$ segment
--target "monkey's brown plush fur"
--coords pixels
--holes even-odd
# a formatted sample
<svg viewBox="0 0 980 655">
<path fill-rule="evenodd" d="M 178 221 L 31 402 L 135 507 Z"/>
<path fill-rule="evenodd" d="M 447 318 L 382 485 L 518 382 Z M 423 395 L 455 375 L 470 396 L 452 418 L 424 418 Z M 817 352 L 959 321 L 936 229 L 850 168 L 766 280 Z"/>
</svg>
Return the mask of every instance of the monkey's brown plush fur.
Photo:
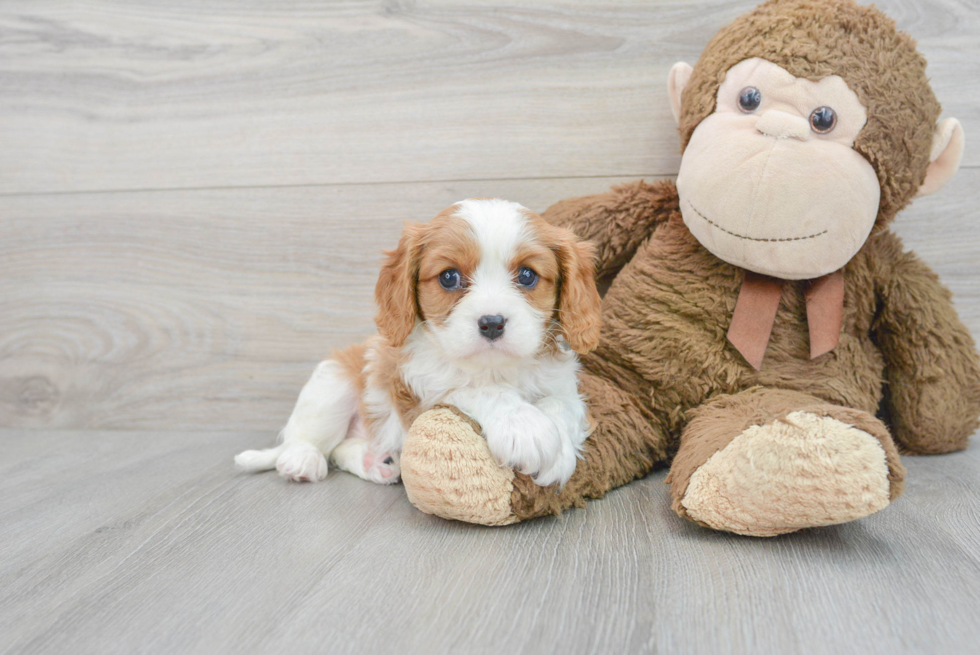
<svg viewBox="0 0 980 655">
<path fill-rule="evenodd" d="M 970 334 L 958 319 L 949 294 L 929 268 L 903 246 L 886 224 L 911 200 L 924 179 L 939 108 L 925 78 L 925 63 L 910 40 L 877 10 L 844 1 L 773 0 L 729 25 L 709 43 L 684 92 L 679 124 L 683 144 L 714 107 L 716 91 L 730 66 L 753 56 L 775 61 L 799 78 L 816 79 L 839 73 L 867 107 L 868 121 L 853 147 L 873 165 L 882 189 L 878 222 L 864 246 L 845 267 L 844 326 L 836 349 L 811 361 L 802 281 L 785 285 L 762 369 L 754 370 L 725 338 L 745 273 L 705 250 L 683 223 L 674 182 L 626 184 L 601 195 L 562 201 L 543 214 L 548 221 L 570 228 L 598 246 L 598 276 L 615 277 L 603 301 L 603 327 L 599 349 L 583 358 L 582 392 L 588 396 L 596 428 L 574 475 L 565 489 L 541 488 L 521 474 L 473 492 L 473 477 L 493 466 L 492 459 L 461 470 L 426 468 L 425 462 L 449 456 L 439 432 L 420 417 L 406 443 L 401 469 L 409 496 L 423 511 L 483 523 L 505 523 L 561 511 L 644 475 L 660 464 L 672 463 L 669 477 L 673 506 L 680 515 L 715 528 L 760 536 L 854 519 L 882 508 L 901 492 L 905 473 L 897 453 L 944 453 L 964 448 L 980 416 L 980 363 Z M 498 504 L 492 512 L 461 515 L 453 505 L 482 495 Z M 499 510 L 503 493 L 510 493 L 509 511 Z M 468 491 L 456 492 L 465 474 Z"/>
</svg>

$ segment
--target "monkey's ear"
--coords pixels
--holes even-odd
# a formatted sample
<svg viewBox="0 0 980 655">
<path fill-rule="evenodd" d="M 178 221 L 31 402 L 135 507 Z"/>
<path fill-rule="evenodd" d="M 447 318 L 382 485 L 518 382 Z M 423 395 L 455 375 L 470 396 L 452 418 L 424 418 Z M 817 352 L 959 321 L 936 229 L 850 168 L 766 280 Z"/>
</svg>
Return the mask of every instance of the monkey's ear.
<svg viewBox="0 0 980 655">
<path fill-rule="evenodd" d="M 957 171 L 960 165 L 964 149 L 965 139 L 964 131 L 958 120 L 954 118 L 947 118 L 938 124 L 934 135 L 929 164 L 924 181 L 917 192 L 917 197 L 928 195 L 942 188 L 953 176 Z"/>
<path fill-rule="evenodd" d="M 674 64 L 669 73 L 668 80 L 668 92 L 670 99 L 671 109 L 675 122 L 679 123 L 681 108 L 681 95 L 691 76 L 693 69 L 690 65 L 684 62 L 678 62 Z"/>
</svg>

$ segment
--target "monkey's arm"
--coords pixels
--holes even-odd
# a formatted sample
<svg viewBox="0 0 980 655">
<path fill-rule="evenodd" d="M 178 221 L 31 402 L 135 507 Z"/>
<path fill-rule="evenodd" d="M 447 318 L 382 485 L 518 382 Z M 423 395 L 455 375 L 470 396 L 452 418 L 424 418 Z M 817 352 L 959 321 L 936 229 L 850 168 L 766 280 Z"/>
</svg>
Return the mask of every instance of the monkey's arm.
<svg viewBox="0 0 980 655">
<path fill-rule="evenodd" d="M 657 225 L 665 221 L 675 212 L 680 212 L 676 188 L 673 181 L 663 180 L 650 184 L 640 181 L 616 186 L 606 193 L 563 200 L 548 208 L 542 215 L 548 222 L 572 230 L 581 238 L 591 241 L 596 246 L 596 277 L 600 279 L 616 273 L 633 255 L 641 244 L 652 232 Z"/>
<path fill-rule="evenodd" d="M 880 312 L 872 329 L 886 362 L 885 411 L 896 441 L 900 447 L 913 454 L 945 453 L 965 448 L 969 437 L 977 429 L 980 412 L 980 359 L 969 331 L 959 319 L 951 301 L 951 295 L 931 269 L 913 254 L 901 252 L 901 242 L 892 235 L 883 235 L 888 243 L 880 261 L 884 262 L 876 283 Z"/>
</svg>

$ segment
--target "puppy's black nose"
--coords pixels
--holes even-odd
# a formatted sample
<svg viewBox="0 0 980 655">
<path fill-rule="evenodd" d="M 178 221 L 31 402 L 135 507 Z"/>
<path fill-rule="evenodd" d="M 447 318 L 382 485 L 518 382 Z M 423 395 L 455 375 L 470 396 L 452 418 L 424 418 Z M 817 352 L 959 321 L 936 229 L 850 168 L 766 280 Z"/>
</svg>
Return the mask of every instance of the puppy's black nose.
<svg viewBox="0 0 980 655">
<path fill-rule="evenodd" d="M 500 315 L 484 315 L 478 321 L 479 329 L 482 336 L 492 341 L 503 335 L 506 319 Z"/>
</svg>

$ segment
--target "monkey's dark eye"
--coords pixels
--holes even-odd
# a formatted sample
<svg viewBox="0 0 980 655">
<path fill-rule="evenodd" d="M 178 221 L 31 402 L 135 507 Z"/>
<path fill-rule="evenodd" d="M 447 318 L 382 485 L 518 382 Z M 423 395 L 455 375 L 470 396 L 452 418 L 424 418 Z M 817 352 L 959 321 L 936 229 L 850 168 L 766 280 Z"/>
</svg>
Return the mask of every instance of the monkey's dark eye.
<svg viewBox="0 0 980 655">
<path fill-rule="evenodd" d="M 443 289 L 448 290 L 459 290 L 462 286 L 462 282 L 460 272 L 456 269 L 448 269 L 439 274 L 439 282 Z"/>
<path fill-rule="evenodd" d="M 812 112 L 809 119 L 810 125 L 813 131 L 822 134 L 832 131 L 836 125 L 837 119 L 836 112 L 830 107 L 825 106 L 818 108 Z"/>
<path fill-rule="evenodd" d="M 517 283 L 524 288 L 530 289 L 534 287 L 538 280 L 538 273 L 527 267 L 522 267 L 518 270 L 517 279 Z"/>
<path fill-rule="evenodd" d="M 745 87 L 740 92 L 738 100 L 739 109 L 745 113 L 752 113 L 761 105 L 762 95 L 760 91 L 754 87 Z"/>
</svg>

